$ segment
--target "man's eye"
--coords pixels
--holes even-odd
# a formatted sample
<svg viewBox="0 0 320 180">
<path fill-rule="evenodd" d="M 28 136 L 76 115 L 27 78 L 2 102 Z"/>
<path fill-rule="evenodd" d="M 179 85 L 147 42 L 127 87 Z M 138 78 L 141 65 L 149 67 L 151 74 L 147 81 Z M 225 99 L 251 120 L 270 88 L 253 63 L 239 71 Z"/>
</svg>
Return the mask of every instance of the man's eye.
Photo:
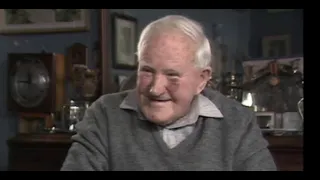
<svg viewBox="0 0 320 180">
<path fill-rule="evenodd" d="M 144 69 L 141 71 L 148 72 L 152 72 L 152 70 L 148 69 Z"/>
<path fill-rule="evenodd" d="M 178 77 L 179 75 L 175 73 L 168 73 L 167 76 L 174 77 Z"/>
<path fill-rule="evenodd" d="M 151 69 L 147 68 L 143 68 L 139 71 L 151 73 L 154 71 Z"/>
</svg>

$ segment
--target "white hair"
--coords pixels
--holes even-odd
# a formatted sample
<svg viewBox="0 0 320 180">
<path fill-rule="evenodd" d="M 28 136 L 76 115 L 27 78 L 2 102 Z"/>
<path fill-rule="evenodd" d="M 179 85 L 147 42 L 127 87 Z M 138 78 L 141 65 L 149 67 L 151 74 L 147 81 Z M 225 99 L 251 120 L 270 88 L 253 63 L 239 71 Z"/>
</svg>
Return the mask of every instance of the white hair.
<svg viewBox="0 0 320 180">
<path fill-rule="evenodd" d="M 144 49 L 147 45 L 149 38 L 155 33 L 170 29 L 176 29 L 180 31 L 192 39 L 196 43 L 197 47 L 195 58 L 195 63 L 196 67 L 203 68 L 207 67 L 211 65 L 211 49 L 209 41 L 205 34 L 201 25 L 197 22 L 183 16 L 177 15 L 169 15 L 152 22 L 145 27 L 142 32 L 137 46 L 137 55 L 139 61 Z"/>
</svg>

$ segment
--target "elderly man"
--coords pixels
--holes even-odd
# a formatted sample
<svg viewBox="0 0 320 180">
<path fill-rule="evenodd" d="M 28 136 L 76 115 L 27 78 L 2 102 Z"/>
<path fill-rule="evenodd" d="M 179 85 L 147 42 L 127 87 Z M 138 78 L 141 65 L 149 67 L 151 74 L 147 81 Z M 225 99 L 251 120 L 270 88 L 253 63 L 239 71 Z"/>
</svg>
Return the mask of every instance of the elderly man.
<svg viewBox="0 0 320 180">
<path fill-rule="evenodd" d="M 137 85 L 135 89 L 102 96 L 88 109 L 82 121 L 76 125 L 77 134 L 72 137 L 73 143 L 71 147 L 61 170 L 72 170 L 107 171 L 111 170 L 156 171 L 237 171 L 276 170 L 273 159 L 267 148 L 267 141 L 262 137 L 261 132 L 256 123 L 254 114 L 238 103 L 213 90 L 205 89 L 206 85 L 211 76 L 211 52 L 209 42 L 201 26 L 196 22 L 185 17 L 173 15 L 164 17 L 151 23 L 142 31 L 137 50 L 139 65 L 137 75 Z"/>
</svg>

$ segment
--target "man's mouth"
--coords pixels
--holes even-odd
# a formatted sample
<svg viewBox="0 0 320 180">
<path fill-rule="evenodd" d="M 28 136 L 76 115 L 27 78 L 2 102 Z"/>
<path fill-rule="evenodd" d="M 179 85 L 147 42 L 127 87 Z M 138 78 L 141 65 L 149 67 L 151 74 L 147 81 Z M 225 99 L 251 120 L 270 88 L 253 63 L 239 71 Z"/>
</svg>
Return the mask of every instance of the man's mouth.
<svg viewBox="0 0 320 180">
<path fill-rule="evenodd" d="M 153 98 L 149 99 L 151 102 L 162 102 L 162 103 L 170 101 L 170 99 L 151 99 Z"/>
</svg>

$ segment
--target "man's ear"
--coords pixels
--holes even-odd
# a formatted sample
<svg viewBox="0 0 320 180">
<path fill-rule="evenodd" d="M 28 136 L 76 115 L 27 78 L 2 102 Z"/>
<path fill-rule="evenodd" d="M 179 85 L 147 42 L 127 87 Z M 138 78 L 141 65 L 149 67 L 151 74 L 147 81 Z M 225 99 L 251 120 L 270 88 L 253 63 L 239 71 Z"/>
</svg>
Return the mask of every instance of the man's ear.
<svg viewBox="0 0 320 180">
<path fill-rule="evenodd" d="M 212 74 L 212 69 L 211 67 L 207 67 L 203 69 L 202 69 L 200 73 L 201 73 L 200 76 L 200 84 L 199 84 L 197 92 L 198 94 L 201 93 L 202 90 L 206 87 L 207 83 L 211 78 Z"/>
</svg>

